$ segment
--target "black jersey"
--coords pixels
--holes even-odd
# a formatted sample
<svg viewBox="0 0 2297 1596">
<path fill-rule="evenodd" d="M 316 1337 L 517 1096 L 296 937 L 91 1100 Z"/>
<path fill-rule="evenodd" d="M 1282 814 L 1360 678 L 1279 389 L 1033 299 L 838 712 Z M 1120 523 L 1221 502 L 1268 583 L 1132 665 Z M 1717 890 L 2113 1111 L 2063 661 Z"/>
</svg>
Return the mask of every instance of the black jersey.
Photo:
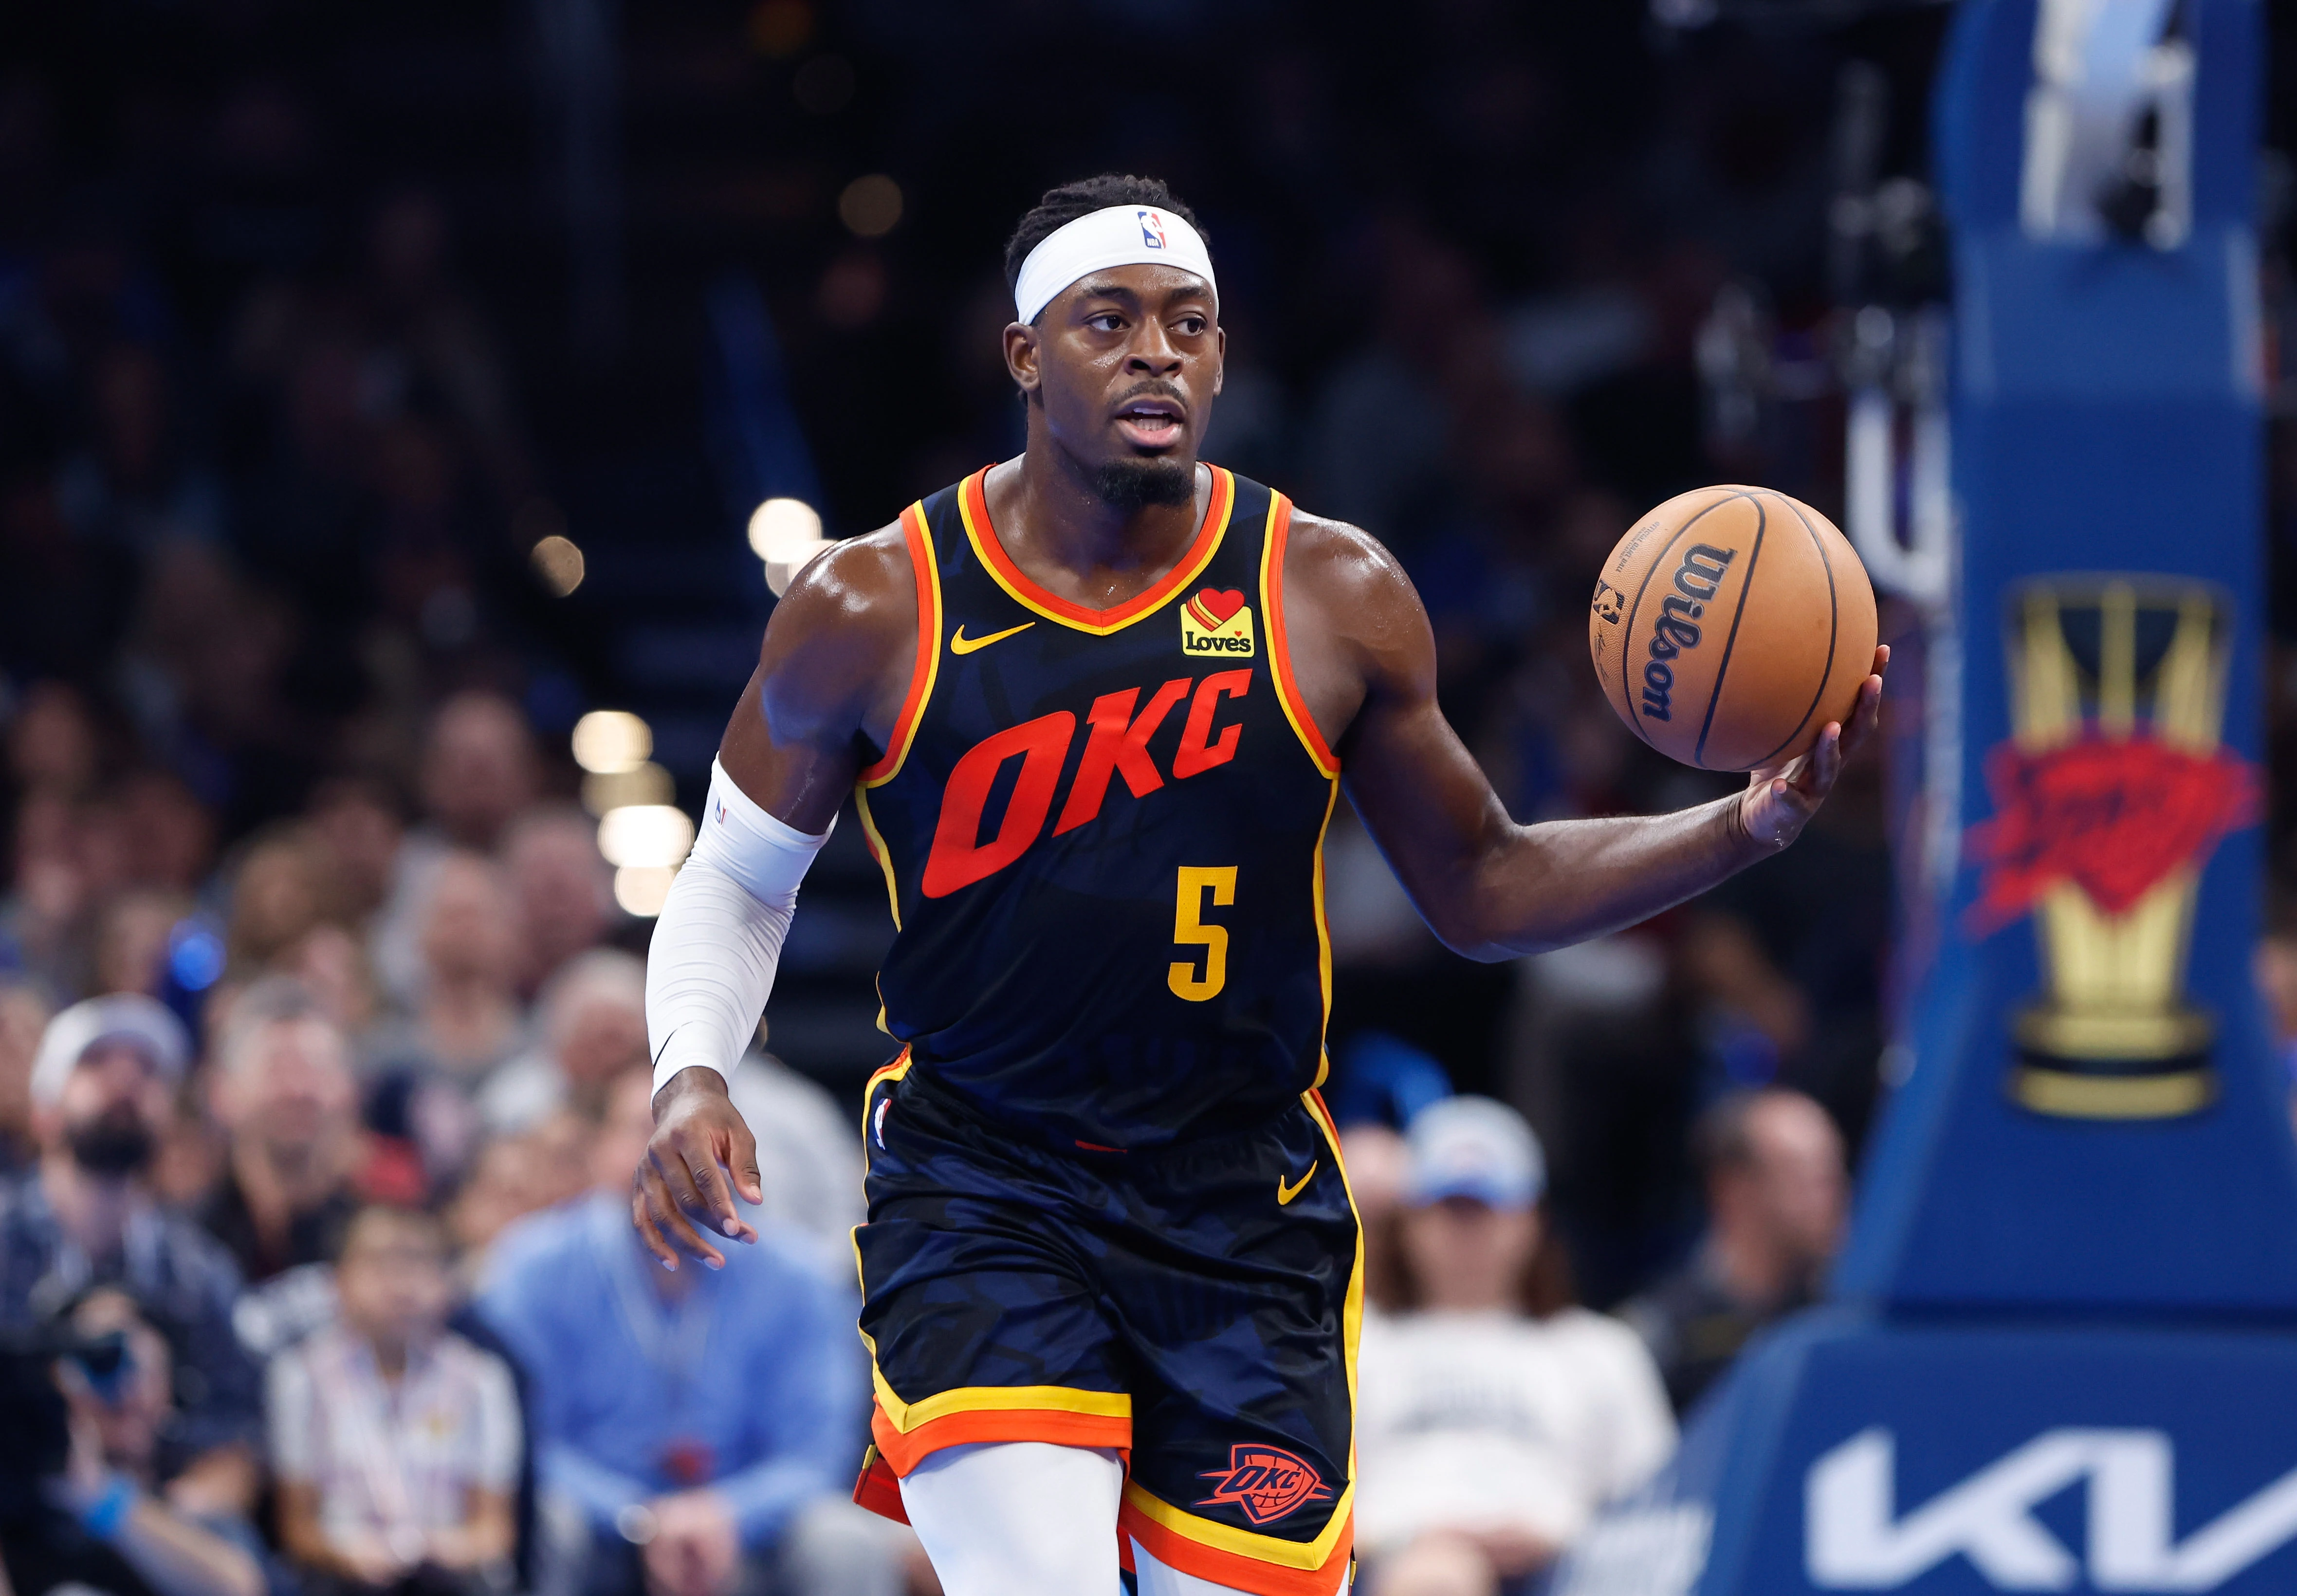
<svg viewBox="0 0 2297 1596">
<path fill-rule="evenodd" d="M 1322 905 L 1321 838 L 1338 794 L 1338 766 L 1300 701 L 1286 651 L 1281 577 L 1290 503 L 1270 489 L 1213 467 L 1214 489 L 1200 531 L 1168 575 L 1124 605 L 1096 611 L 1054 596 L 1026 578 L 997 540 L 979 473 L 908 509 L 901 519 L 919 591 L 918 662 L 890 746 L 857 786 L 859 813 L 887 880 L 898 934 L 878 979 L 885 1029 L 907 1046 L 915 1069 L 992 1118 L 1061 1146 L 1130 1150 L 1267 1119 L 1321 1082 L 1331 973 Z"/>
</svg>

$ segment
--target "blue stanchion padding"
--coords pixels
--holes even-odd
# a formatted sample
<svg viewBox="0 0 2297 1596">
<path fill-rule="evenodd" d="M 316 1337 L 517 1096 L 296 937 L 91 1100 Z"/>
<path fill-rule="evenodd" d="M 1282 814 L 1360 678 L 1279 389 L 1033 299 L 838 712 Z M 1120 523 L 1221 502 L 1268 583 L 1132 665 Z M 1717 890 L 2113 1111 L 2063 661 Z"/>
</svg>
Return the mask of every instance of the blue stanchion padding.
<svg viewBox="0 0 2297 1596">
<path fill-rule="evenodd" d="M 1858 1309 L 1836 1306 L 1810 1312 L 1755 1346 L 1691 1419 L 1678 1456 L 1647 1488 L 1598 1525 L 1556 1575 L 1552 1596 L 1782 1596 L 1884 1590 L 1931 1596 L 2021 1592 L 2215 1592 L 2217 1596 L 2286 1596 L 2297 1588 L 2297 1338 L 2266 1329 L 2124 1329 L 1879 1320 Z"/>
<path fill-rule="evenodd" d="M 2202 0 L 2183 7 L 2197 52 L 2192 228 L 2183 246 L 2035 242 L 2020 226 L 2020 181 L 2037 10 L 2031 0 L 1971 0 L 1957 14 L 1937 99 L 1939 180 L 1954 238 L 1953 478 L 1961 535 L 1961 863 L 1941 915 L 1942 942 L 1913 1008 L 1914 1073 L 1887 1113 L 1835 1284 L 1838 1294 L 1921 1308 L 2297 1312 L 2297 1149 L 2250 973 L 2259 928 L 2262 441 L 2253 205 L 2260 29 L 2251 0 Z"/>
</svg>

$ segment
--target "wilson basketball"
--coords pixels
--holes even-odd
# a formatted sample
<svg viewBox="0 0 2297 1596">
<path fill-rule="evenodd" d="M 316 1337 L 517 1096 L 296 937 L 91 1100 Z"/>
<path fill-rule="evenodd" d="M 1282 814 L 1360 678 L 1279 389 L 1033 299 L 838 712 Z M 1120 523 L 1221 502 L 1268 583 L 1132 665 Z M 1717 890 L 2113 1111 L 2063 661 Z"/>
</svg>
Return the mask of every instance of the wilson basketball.
<svg viewBox="0 0 2297 1596">
<path fill-rule="evenodd" d="M 1643 741 L 1678 761 L 1710 770 L 1748 770 L 1776 763 L 1807 751 L 1828 721 L 1848 720 L 1878 643 L 1875 600 L 1865 568 L 1847 539 L 1825 516 L 1786 495 L 1761 488 L 1724 484 L 1687 492 L 1660 505 L 1631 528 L 1606 560 L 1595 586 L 1588 629 L 1595 670 L 1612 706 Z"/>
</svg>

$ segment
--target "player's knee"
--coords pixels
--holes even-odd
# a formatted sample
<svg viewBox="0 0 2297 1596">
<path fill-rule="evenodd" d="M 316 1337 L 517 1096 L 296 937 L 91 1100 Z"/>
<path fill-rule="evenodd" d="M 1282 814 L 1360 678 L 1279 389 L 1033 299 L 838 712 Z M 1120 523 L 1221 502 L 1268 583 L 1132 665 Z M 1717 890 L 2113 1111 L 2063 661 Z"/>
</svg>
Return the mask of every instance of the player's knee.
<svg viewBox="0 0 2297 1596">
<path fill-rule="evenodd" d="M 1470 1542 L 1453 1535 L 1426 1535 L 1376 1565 L 1367 1584 L 1367 1596 L 1498 1596 L 1499 1579 L 1488 1559 Z"/>
</svg>

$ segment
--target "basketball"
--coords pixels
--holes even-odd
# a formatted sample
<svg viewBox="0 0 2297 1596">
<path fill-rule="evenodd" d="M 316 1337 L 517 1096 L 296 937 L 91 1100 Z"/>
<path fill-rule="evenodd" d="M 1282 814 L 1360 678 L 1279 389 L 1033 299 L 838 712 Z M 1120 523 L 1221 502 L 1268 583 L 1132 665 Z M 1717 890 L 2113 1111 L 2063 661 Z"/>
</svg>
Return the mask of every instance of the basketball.
<svg viewBox="0 0 2297 1596">
<path fill-rule="evenodd" d="M 1607 558 L 1595 585 L 1588 626 L 1595 671 L 1612 706 L 1642 741 L 1678 761 L 1708 770 L 1751 770 L 1806 753 L 1829 720 L 1848 720 L 1860 686 L 1870 672 L 1877 639 L 1876 605 L 1865 567 L 1846 539 L 1824 515 L 1785 494 L 1758 487 L 1720 485 L 1684 493 L 1659 506 L 1631 528 Z"/>
</svg>

